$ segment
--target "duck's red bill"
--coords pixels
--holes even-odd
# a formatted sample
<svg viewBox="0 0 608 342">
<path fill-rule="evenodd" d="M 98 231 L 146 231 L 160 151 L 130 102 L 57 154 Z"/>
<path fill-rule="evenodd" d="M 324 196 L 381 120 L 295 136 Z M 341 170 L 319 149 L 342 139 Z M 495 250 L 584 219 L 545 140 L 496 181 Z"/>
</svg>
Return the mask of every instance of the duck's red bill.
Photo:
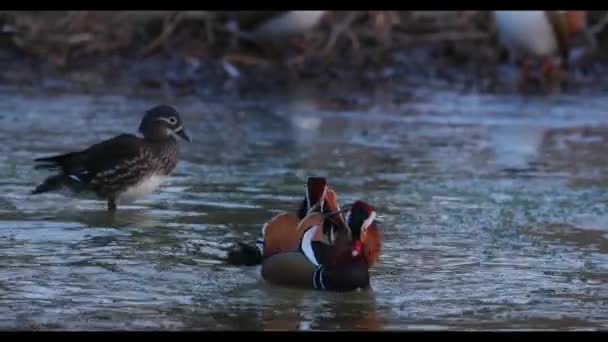
<svg viewBox="0 0 608 342">
<path fill-rule="evenodd" d="M 359 240 L 358 240 L 353 243 L 352 255 L 353 257 L 358 256 L 361 252 L 362 246 L 362 242 Z"/>
</svg>

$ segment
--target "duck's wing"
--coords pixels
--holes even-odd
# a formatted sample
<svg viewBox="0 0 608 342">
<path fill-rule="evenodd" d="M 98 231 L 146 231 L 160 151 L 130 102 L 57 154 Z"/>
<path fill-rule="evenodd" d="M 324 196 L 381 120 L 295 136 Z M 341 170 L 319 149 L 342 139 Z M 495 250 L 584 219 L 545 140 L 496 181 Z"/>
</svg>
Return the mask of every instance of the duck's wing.
<svg viewBox="0 0 608 342">
<path fill-rule="evenodd" d="M 296 230 L 299 239 L 305 231 L 311 227 L 317 225 L 317 226 L 321 226 L 323 224 L 324 220 L 324 215 L 318 212 L 314 212 L 307 215 L 301 220 L 298 222 Z"/>
<path fill-rule="evenodd" d="M 113 138 L 97 143 L 82 151 L 74 152 L 35 159 L 37 169 L 60 169 L 64 174 L 72 179 L 85 185 L 101 181 L 106 178 L 115 176 L 119 174 L 128 177 L 137 171 L 140 167 L 145 166 L 141 162 L 144 155 L 143 146 L 141 139 L 131 134 L 123 134 Z M 131 169 L 126 173 L 126 169 Z"/>
<path fill-rule="evenodd" d="M 291 212 L 287 212 L 276 215 L 263 226 L 261 236 L 257 241 L 258 247 L 262 250 L 262 254 L 264 257 L 281 252 L 297 250 L 300 236 L 299 237 L 297 228 L 300 221 L 296 213 Z"/>
</svg>

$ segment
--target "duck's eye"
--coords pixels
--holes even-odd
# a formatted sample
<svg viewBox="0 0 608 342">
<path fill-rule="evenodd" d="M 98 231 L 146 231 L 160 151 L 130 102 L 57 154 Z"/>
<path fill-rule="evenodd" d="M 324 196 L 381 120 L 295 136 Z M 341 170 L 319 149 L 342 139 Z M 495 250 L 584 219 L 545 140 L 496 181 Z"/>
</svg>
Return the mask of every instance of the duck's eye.
<svg viewBox="0 0 608 342">
<path fill-rule="evenodd" d="M 170 117 L 168 120 L 168 122 L 172 125 L 173 125 L 177 124 L 177 120 L 178 121 L 176 117 Z"/>
</svg>

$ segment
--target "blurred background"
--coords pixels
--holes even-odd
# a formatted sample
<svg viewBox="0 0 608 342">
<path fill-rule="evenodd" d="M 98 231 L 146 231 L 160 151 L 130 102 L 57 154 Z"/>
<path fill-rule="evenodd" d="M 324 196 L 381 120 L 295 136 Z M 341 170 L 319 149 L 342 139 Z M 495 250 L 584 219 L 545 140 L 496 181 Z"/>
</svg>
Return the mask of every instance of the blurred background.
<svg viewBox="0 0 608 342">
<path fill-rule="evenodd" d="M 430 85 L 446 83 L 457 90 L 491 92 L 513 90 L 514 79 L 506 43 L 499 41 L 494 13 L 487 11 L 301 11 L 266 12 L 244 11 L 225 12 L 187 11 L 120 11 L 9 12 L 0 12 L 0 60 L 5 70 L 0 76 L 2 82 L 21 85 L 34 84 L 56 88 L 73 88 L 86 91 L 108 88 L 128 90 L 135 87 L 175 94 L 233 90 L 239 92 L 281 90 L 287 85 L 305 80 L 330 88 L 355 87 L 369 89 L 370 84 L 403 83 L 408 81 Z M 600 86 L 603 80 L 597 77 L 608 53 L 607 12 L 591 11 L 586 13 L 582 27 L 569 43 L 570 71 L 568 75 L 569 82 L 579 87 Z"/>
</svg>

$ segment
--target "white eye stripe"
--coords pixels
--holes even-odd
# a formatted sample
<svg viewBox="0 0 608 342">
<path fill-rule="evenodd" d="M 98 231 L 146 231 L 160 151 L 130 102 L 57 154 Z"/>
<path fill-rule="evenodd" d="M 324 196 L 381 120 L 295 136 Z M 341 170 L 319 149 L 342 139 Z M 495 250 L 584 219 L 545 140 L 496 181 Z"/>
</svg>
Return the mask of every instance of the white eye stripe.
<svg viewBox="0 0 608 342">
<path fill-rule="evenodd" d="M 376 213 L 377 212 L 373 211 L 369 214 L 371 215 L 362 223 L 361 228 L 361 232 L 363 232 L 372 224 L 376 217 Z M 351 217 L 351 213 L 349 212 L 346 217 L 346 221 L 349 225 Z"/>
<path fill-rule="evenodd" d="M 166 117 L 160 117 L 155 120 L 157 121 L 163 121 L 171 125 L 173 125 L 177 123 L 178 121 L 176 117 L 164 118 Z"/>
<path fill-rule="evenodd" d="M 372 224 L 376 217 L 376 212 L 374 211 L 372 211 L 368 219 L 365 220 L 362 225 L 361 230 L 363 232 Z"/>
</svg>

